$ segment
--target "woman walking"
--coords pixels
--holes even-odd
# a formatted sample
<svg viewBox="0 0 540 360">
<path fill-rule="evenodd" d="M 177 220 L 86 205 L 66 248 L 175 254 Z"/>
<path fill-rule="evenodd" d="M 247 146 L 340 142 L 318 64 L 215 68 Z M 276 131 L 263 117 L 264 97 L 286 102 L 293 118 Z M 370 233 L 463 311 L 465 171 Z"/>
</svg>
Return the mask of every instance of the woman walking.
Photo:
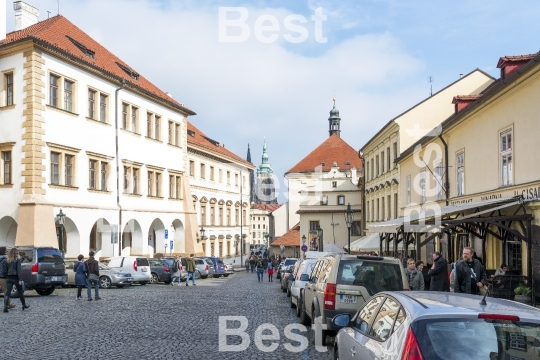
<svg viewBox="0 0 540 360">
<path fill-rule="evenodd" d="M 1 245 L 0 250 L 0 282 L 1 292 L 5 293 L 7 290 L 7 262 L 6 247 Z M 16 306 L 10 302 L 8 305 L 8 309 L 12 309 Z"/>
<path fill-rule="evenodd" d="M 12 248 L 9 252 L 7 260 L 4 266 L 4 269 L 7 275 L 7 290 L 4 297 L 4 308 L 3 312 L 6 313 L 8 312 L 8 307 L 10 296 L 14 286 L 17 288 L 23 311 L 30 307 L 25 303 L 24 292 L 22 286 L 21 260 L 19 256 L 19 252 L 17 248 Z"/>
<path fill-rule="evenodd" d="M 269 282 L 273 282 L 273 272 L 274 272 L 273 268 L 273 264 L 270 260 L 267 265 L 268 275 L 268 280 Z"/>
<path fill-rule="evenodd" d="M 82 300 L 82 289 L 86 284 L 86 274 L 88 270 L 85 263 L 84 261 L 83 263 L 84 257 L 82 254 L 78 256 L 78 260 L 79 261 L 74 264 L 73 271 L 76 273 L 75 278 L 75 284 L 77 287 L 77 300 Z"/>
</svg>

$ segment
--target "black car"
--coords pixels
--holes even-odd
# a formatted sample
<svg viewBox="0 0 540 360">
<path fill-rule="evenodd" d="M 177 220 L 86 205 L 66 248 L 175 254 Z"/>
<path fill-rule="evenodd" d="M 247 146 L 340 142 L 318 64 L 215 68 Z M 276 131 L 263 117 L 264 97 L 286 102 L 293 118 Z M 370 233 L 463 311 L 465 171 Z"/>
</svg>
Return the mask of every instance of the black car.
<svg viewBox="0 0 540 360">
<path fill-rule="evenodd" d="M 50 247 L 17 247 L 21 258 L 21 264 L 22 278 L 25 290 L 35 290 L 40 296 L 47 296 L 53 293 L 55 288 L 67 284 L 67 277 L 64 260 L 61 253 L 58 249 Z M 15 297 L 19 296 L 15 287 L 12 296 Z"/>
<path fill-rule="evenodd" d="M 163 258 L 159 259 L 150 258 L 148 259 L 150 266 L 151 273 L 152 279 L 151 277 L 150 283 L 154 284 L 159 282 L 163 282 L 166 284 L 171 284 L 171 275 L 173 260 Z"/>
</svg>

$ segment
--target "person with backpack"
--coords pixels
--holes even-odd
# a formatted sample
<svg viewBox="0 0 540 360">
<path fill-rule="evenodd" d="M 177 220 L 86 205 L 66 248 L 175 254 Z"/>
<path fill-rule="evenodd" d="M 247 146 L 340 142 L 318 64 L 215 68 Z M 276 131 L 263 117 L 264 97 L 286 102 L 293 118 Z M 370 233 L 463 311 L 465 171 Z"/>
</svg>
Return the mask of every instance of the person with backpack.
<svg viewBox="0 0 540 360">
<path fill-rule="evenodd" d="M 256 265 L 258 281 L 263 281 L 264 267 L 263 262 L 261 257 L 259 256 L 257 260 Z"/>
<path fill-rule="evenodd" d="M 88 301 L 93 301 L 91 294 L 92 285 L 94 286 L 95 300 L 99 300 L 103 299 L 99 295 L 99 264 L 97 260 L 95 260 L 94 255 L 95 255 L 94 251 L 89 251 L 89 257 L 85 263 L 87 270 L 87 277 L 86 281 L 87 287 L 87 293 Z"/>
<path fill-rule="evenodd" d="M 181 265 L 180 267 L 181 260 L 179 257 L 175 257 L 177 258 L 173 261 L 171 272 L 172 270 L 171 281 L 171 286 L 174 286 L 175 279 L 178 279 L 178 286 L 180 286 L 181 280 Z"/>
<path fill-rule="evenodd" d="M 274 273 L 273 265 L 272 261 L 268 261 L 267 265 L 268 277 L 268 281 L 271 282 L 273 281 L 273 271 Z"/>
</svg>

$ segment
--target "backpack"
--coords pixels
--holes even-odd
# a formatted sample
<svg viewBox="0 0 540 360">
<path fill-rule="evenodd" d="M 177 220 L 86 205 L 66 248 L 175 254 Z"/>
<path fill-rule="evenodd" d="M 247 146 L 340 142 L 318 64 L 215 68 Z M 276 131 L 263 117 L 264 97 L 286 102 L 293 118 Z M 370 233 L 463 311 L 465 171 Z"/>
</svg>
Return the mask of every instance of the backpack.
<svg viewBox="0 0 540 360">
<path fill-rule="evenodd" d="M 178 260 L 175 260 L 172 265 L 172 270 L 173 272 L 177 272 L 179 269 L 178 264 Z"/>
<path fill-rule="evenodd" d="M 256 267 L 259 268 L 263 268 L 263 266 L 262 261 L 258 260 L 257 263 Z"/>
</svg>

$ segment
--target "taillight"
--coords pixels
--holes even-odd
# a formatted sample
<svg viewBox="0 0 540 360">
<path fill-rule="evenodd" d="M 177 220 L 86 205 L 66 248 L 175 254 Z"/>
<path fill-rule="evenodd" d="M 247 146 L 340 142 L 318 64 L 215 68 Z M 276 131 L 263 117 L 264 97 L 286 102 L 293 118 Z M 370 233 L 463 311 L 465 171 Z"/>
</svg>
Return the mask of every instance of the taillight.
<svg viewBox="0 0 540 360">
<path fill-rule="evenodd" d="M 479 314 L 478 317 L 480 319 L 497 320 L 516 321 L 520 321 L 520 318 L 517 316 L 508 315 L 492 314 Z"/>
<path fill-rule="evenodd" d="M 409 328 L 405 342 L 405 344 L 401 360 L 425 360 L 421 352 L 420 348 L 413 330 Z"/>
<path fill-rule="evenodd" d="M 137 261 L 135 260 L 133 264 L 133 267 L 134 271 L 137 271 Z"/>
<path fill-rule="evenodd" d="M 325 287 L 324 296 L 324 309 L 333 310 L 335 309 L 335 302 L 336 288 L 336 284 L 333 284 L 327 283 Z"/>
<path fill-rule="evenodd" d="M 169 266 L 164 266 L 164 272 L 170 272 L 170 270 Z"/>
<path fill-rule="evenodd" d="M 39 274 L 38 273 L 39 267 L 38 263 L 34 263 L 31 268 L 31 271 L 33 275 Z"/>
<path fill-rule="evenodd" d="M 209 270 L 208 264 L 206 264 L 205 269 L 205 270 Z"/>
</svg>

